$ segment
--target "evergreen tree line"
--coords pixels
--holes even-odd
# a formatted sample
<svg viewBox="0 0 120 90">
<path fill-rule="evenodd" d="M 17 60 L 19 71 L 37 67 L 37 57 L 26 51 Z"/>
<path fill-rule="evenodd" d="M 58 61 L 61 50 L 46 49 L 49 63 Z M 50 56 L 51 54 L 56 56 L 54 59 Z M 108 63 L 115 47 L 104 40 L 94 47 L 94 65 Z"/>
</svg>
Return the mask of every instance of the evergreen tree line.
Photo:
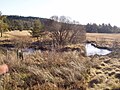
<svg viewBox="0 0 120 90">
<path fill-rule="evenodd" d="M 39 19 L 44 26 L 46 26 L 52 22 L 51 19 L 48 19 L 36 17 L 31 17 L 17 16 L 6 16 L 6 18 L 4 22 L 6 22 L 8 24 L 9 28 L 7 29 L 12 30 L 21 30 L 19 31 L 26 30 L 31 30 L 34 26 L 34 21 Z M 103 23 L 102 25 L 98 25 L 94 23 L 95 24 L 90 24 L 88 23 L 87 25 L 83 25 L 85 28 L 86 32 L 91 33 L 120 33 L 120 28 L 119 28 L 116 26 L 112 26 L 109 24 L 105 24 Z"/>
<path fill-rule="evenodd" d="M 119 28 L 116 26 L 112 26 L 109 24 L 105 24 L 103 23 L 102 25 L 98 25 L 94 23 L 95 24 L 91 24 L 87 23 L 89 24 L 85 25 L 86 29 L 86 32 L 91 33 L 120 33 L 120 28 Z"/>
<path fill-rule="evenodd" d="M 31 30 L 34 26 L 34 21 L 36 20 L 40 20 L 43 25 L 47 22 L 51 20 L 42 18 L 34 17 L 30 17 L 16 16 L 6 16 L 6 18 L 4 22 L 8 24 L 9 26 L 9 30 L 21 30 L 19 31 L 26 30 Z"/>
</svg>

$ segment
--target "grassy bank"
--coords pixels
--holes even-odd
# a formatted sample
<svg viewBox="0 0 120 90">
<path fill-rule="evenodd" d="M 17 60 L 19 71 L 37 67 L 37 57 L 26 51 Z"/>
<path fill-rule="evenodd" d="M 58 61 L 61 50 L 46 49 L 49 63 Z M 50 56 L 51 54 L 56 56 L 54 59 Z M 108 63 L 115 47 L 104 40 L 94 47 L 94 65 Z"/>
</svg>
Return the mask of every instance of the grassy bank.
<svg viewBox="0 0 120 90">
<path fill-rule="evenodd" d="M 9 68 L 9 72 L 7 74 L 3 75 L 0 77 L 1 81 L 0 83 L 1 85 L 1 90 L 66 90 L 71 90 L 76 89 L 81 90 L 85 90 L 87 86 L 88 78 L 90 76 L 88 76 L 90 69 L 90 68 L 92 65 L 90 58 L 87 58 L 82 56 L 77 52 L 66 52 L 62 53 L 50 52 L 36 52 L 30 55 L 26 55 L 24 56 L 24 60 L 17 59 L 16 55 L 17 54 L 13 52 L 9 52 L 13 54 L 9 54 L 7 57 L 3 55 L 1 55 L 0 61 L 1 64 L 4 63 L 8 64 Z"/>
<path fill-rule="evenodd" d="M 73 51 L 75 52 L 64 52 L 60 53 L 56 52 L 46 52 L 48 51 L 42 52 L 37 52 L 37 51 L 32 54 L 24 55 L 24 60 L 17 59 L 16 54 L 15 52 L 8 52 L 12 54 L 10 54 L 6 57 L 5 55 L 1 54 L 0 60 L 0 64 L 6 63 L 9 67 L 9 72 L 5 74 L 0 76 L 0 81 L 1 79 L 0 86 L 1 84 L 0 90 L 109 90 L 119 90 L 120 88 L 120 56 L 119 58 L 120 53 L 116 53 L 115 55 L 117 56 L 113 57 L 113 53 L 112 55 L 104 56 L 97 56 L 85 57 L 81 56 L 79 52 Z"/>
</svg>

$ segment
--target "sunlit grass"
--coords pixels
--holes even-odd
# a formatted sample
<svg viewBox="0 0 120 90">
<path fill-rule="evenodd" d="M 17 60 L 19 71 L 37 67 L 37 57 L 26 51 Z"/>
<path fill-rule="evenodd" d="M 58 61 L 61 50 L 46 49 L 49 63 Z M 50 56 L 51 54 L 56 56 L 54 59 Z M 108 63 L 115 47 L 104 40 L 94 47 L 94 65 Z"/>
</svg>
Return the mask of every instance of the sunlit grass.
<svg viewBox="0 0 120 90">
<path fill-rule="evenodd" d="M 1 76 L 1 88 L 2 88 L 6 90 L 9 88 L 12 89 L 16 90 L 15 89 L 19 90 L 28 89 L 32 88 L 34 90 L 33 88 L 38 88 L 42 90 L 49 87 L 50 88 L 45 90 L 53 90 L 54 88 L 64 90 L 64 89 L 79 88 L 83 88 L 85 89 L 87 85 L 87 78 L 89 70 L 89 68 L 91 64 L 88 61 L 87 63 L 87 58 L 84 57 L 79 54 L 79 52 L 67 52 L 63 53 L 51 52 L 36 52 L 32 54 L 24 56 L 24 60 L 17 59 L 16 54 L 15 52 L 12 53 L 7 56 L 9 57 L 5 57 L 3 54 L 3 58 L 0 58 L 1 59 L 1 63 L 5 63 L 8 64 L 9 68 L 9 72 L 6 74 Z M 87 64 L 88 63 L 90 64 Z"/>
</svg>

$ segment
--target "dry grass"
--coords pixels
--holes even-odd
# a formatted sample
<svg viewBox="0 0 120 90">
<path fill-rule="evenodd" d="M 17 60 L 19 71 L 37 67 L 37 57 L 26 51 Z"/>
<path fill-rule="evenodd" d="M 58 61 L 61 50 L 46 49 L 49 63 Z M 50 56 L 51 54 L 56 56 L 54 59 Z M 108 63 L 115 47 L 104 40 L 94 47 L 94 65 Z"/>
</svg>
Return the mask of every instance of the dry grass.
<svg viewBox="0 0 120 90">
<path fill-rule="evenodd" d="M 92 41 L 96 42 L 98 46 L 108 47 L 112 48 L 113 47 L 119 46 L 120 48 L 120 34 L 110 34 L 96 33 L 87 33 L 86 36 L 86 40 L 91 41 Z"/>
<path fill-rule="evenodd" d="M 0 90 L 99 90 L 108 89 L 112 90 L 120 88 L 120 62 L 120 58 L 111 58 L 107 56 L 102 56 L 86 57 L 81 56 L 79 52 L 65 52 L 61 53 L 55 52 L 46 52 L 48 51 L 43 52 L 37 51 L 31 54 L 25 55 L 24 56 L 24 60 L 17 59 L 16 54 L 15 52 L 11 51 L 9 55 L 7 57 L 2 54 L 1 53 L 0 62 L 1 64 L 6 63 L 9 65 L 9 71 L 7 74 L 1 75 L 0 80 L 0 86 L 1 84 Z"/>
<path fill-rule="evenodd" d="M 10 31 L 5 33 L 7 36 L 7 34 L 13 36 L 31 36 L 29 32 L 29 30 L 19 31 L 20 30 L 16 30 L 14 31 Z"/>
<path fill-rule="evenodd" d="M 77 52 L 66 52 L 62 53 L 52 52 L 36 52 L 32 54 L 26 55 L 24 56 L 24 60 L 20 61 L 22 60 L 17 59 L 16 54 L 15 52 L 9 52 L 12 54 L 9 54 L 6 58 L 3 54 L 3 57 L 0 58 L 2 62 L 0 63 L 6 63 L 9 65 L 10 71 L 6 74 L 1 76 L 1 83 L 0 81 L 1 86 L 1 90 L 23 90 L 63 90 L 74 90 L 72 89 L 86 90 L 88 75 L 90 68 L 92 64 L 90 62 L 88 58 L 82 56 Z"/>
<path fill-rule="evenodd" d="M 120 88 L 120 65 L 119 67 L 120 63 L 120 59 L 119 57 L 113 58 L 106 56 L 103 56 L 94 58 L 96 60 L 98 59 L 99 60 L 99 64 L 98 65 L 93 67 L 94 68 L 91 68 L 90 72 L 91 78 L 89 82 L 89 90 L 119 90 Z"/>
<path fill-rule="evenodd" d="M 97 39 L 104 38 L 108 38 L 109 40 L 113 39 L 113 40 L 115 39 L 119 39 L 120 38 L 120 34 L 110 34 L 98 33 L 88 33 L 86 34 L 87 38 L 86 36 L 87 40 L 95 41 Z"/>
<path fill-rule="evenodd" d="M 5 39 L 9 40 L 13 38 L 20 37 L 18 36 L 23 36 L 24 37 L 25 36 L 30 37 L 31 36 L 28 30 L 21 31 L 17 30 L 13 31 L 10 31 L 3 33 L 3 37 L 0 37 L 0 40 L 7 40 Z"/>
</svg>

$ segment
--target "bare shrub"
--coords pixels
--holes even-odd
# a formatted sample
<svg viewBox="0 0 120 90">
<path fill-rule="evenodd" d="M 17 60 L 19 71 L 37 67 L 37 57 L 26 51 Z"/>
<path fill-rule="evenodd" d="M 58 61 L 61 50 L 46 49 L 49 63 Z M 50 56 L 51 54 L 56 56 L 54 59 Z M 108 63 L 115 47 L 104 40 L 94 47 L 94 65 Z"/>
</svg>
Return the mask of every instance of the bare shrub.
<svg viewBox="0 0 120 90">
<path fill-rule="evenodd" d="M 63 45 L 73 43 L 79 43 L 84 42 L 86 37 L 85 32 L 85 30 L 83 26 L 78 24 L 76 24 L 70 21 L 68 17 L 62 16 L 60 18 L 54 17 L 52 17 L 52 20 L 55 20 L 51 22 L 49 26 L 48 24 L 47 30 L 51 32 L 51 36 L 53 40 L 53 43 L 56 45 Z"/>
</svg>

